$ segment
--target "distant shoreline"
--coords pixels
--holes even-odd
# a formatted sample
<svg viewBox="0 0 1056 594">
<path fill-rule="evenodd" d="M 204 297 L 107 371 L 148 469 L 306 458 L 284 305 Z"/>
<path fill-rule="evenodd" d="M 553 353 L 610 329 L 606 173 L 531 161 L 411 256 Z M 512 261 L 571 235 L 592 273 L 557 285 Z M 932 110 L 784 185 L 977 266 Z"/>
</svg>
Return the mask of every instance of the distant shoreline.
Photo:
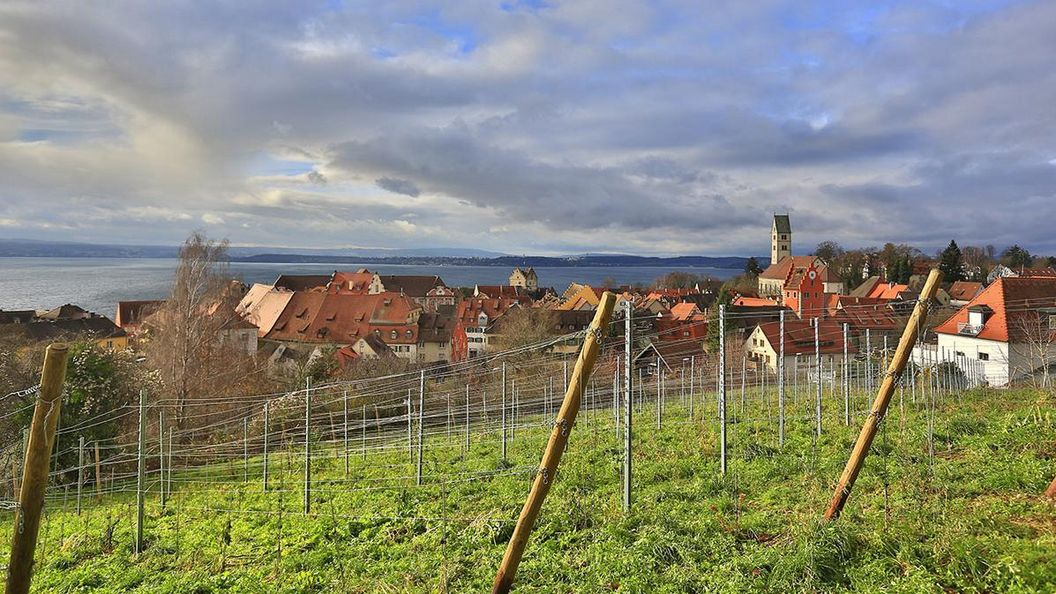
<svg viewBox="0 0 1056 594">
<path fill-rule="evenodd" d="M 444 256 L 397 256 L 381 257 L 359 256 L 339 256 L 304 254 L 261 254 L 257 255 L 231 257 L 228 261 L 236 263 L 297 264 L 362 264 L 430 266 L 543 267 L 551 268 L 572 267 L 657 267 L 714 268 L 732 270 L 744 269 L 748 257 L 717 257 L 695 256 L 657 257 L 618 255 L 596 255 L 564 257 L 530 256 L 523 257 L 505 256 L 491 258 Z M 174 259 L 176 254 L 108 254 L 90 253 L 68 254 L 61 253 L 53 254 L 0 253 L 0 258 L 47 258 L 70 259 L 105 258 L 126 259 Z M 765 266 L 763 259 L 758 259 L 761 265 Z"/>
</svg>

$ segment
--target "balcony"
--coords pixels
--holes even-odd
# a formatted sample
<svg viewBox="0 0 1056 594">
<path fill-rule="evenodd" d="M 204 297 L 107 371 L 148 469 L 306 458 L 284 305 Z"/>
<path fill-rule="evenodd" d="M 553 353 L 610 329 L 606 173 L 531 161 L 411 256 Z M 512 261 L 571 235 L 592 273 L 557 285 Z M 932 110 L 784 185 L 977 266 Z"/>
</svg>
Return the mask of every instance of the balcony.
<svg viewBox="0 0 1056 594">
<path fill-rule="evenodd" d="M 957 325 L 958 334 L 970 336 L 977 336 L 983 329 L 985 325 L 965 323 L 963 322 Z"/>
</svg>

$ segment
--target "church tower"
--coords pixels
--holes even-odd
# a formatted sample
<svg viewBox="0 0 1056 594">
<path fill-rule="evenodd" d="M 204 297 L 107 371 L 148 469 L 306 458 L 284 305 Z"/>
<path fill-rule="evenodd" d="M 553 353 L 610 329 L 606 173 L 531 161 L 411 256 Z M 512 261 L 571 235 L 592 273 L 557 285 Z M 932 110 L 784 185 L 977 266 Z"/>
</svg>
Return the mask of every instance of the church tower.
<svg viewBox="0 0 1056 594">
<path fill-rule="evenodd" d="M 788 214 L 779 215 L 775 213 L 772 227 L 771 256 L 771 264 L 775 264 L 785 257 L 791 255 L 791 230 L 789 216 Z"/>
</svg>

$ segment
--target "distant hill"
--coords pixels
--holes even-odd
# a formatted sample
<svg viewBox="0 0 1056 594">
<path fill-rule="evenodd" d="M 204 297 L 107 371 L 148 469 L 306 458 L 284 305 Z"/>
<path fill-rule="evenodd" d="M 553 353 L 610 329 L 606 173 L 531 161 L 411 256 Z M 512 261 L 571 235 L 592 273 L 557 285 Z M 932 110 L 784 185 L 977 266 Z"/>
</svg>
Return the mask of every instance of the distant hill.
<svg viewBox="0 0 1056 594">
<path fill-rule="evenodd" d="M 480 249 L 460 248 L 365 249 L 361 248 L 324 249 L 254 247 L 230 247 L 229 254 L 232 262 L 284 263 L 331 263 L 475 266 L 596 267 L 637 267 L 642 266 L 704 268 L 743 269 L 747 261 L 746 257 L 731 256 L 727 257 L 691 256 L 659 257 L 595 253 L 565 256 L 514 256 Z M 176 258 L 179 248 L 171 246 L 116 245 L 18 239 L 0 239 L 0 257 L 114 258 Z M 760 264 L 766 266 L 766 258 L 759 258 Z"/>
</svg>

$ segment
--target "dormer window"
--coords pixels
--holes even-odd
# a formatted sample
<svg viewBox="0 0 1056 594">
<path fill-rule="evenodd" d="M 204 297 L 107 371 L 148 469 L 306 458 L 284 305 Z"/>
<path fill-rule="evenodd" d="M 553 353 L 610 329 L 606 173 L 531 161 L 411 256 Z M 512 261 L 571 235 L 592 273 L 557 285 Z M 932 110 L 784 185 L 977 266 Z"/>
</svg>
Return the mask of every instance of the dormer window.
<svg viewBox="0 0 1056 594">
<path fill-rule="evenodd" d="M 970 326 L 980 327 L 984 326 L 992 311 L 989 307 L 983 306 L 973 306 L 969 308 L 968 317 L 968 322 Z"/>
</svg>

